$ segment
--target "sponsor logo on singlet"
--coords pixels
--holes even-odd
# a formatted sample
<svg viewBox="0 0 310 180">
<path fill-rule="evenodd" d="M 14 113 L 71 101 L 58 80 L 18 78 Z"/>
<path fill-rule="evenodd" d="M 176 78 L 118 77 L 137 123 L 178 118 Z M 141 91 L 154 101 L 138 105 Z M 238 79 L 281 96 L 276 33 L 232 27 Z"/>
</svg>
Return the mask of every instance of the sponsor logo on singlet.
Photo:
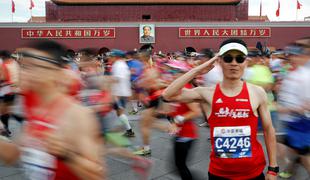
<svg viewBox="0 0 310 180">
<path fill-rule="evenodd" d="M 222 99 L 220 98 L 216 100 L 216 103 L 223 103 Z"/>
<path fill-rule="evenodd" d="M 227 107 L 223 107 L 221 108 L 220 108 L 218 112 L 215 112 L 215 116 L 219 117 L 223 117 L 240 118 L 248 118 L 249 116 L 249 114 L 250 110 L 248 109 L 230 109 Z"/>
<path fill-rule="evenodd" d="M 236 102 L 248 102 L 250 100 L 246 99 L 236 99 Z"/>
</svg>

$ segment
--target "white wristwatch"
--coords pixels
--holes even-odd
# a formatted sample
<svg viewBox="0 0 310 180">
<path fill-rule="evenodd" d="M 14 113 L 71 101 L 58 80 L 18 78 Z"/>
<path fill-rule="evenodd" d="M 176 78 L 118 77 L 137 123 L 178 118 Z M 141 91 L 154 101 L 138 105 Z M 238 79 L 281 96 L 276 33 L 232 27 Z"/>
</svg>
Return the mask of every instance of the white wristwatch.
<svg viewBox="0 0 310 180">
<path fill-rule="evenodd" d="M 185 119 L 185 117 L 180 115 L 177 115 L 174 119 L 175 123 L 178 124 L 183 124 Z"/>
</svg>

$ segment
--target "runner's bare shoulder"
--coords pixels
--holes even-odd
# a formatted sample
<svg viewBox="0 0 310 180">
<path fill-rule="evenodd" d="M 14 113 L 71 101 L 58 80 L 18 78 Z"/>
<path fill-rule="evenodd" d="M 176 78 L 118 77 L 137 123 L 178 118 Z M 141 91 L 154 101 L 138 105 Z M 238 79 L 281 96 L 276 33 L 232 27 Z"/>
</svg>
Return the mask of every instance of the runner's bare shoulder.
<svg viewBox="0 0 310 180">
<path fill-rule="evenodd" d="M 255 93 L 255 95 L 259 96 L 264 95 L 266 94 L 265 90 L 260 86 L 250 83 L 247 82 L 247 85 L 249 93 Z"/>
<path fill-rule="evenodd" d="M 261 87 L 260 86 L 249 83 L 247 83 L 248 90 L 252 106 L 253 104 L 255 108 L 256 107 L 258 107 L 260 103 L 267 100 L 267 98 L 266 91 Z M 256 106 L 255 105 L 256 103 Z"/>
<path fill-rule="evenodd" d="M 202 97 L 203 98 L 203 102 L 206 103 L 211 104 L 213 96 L 215 90 L 215 86 L 209 86 L 207 87 L 199 87 L 195 88 L 195 91 L 199 93 Z"/>
</svg>

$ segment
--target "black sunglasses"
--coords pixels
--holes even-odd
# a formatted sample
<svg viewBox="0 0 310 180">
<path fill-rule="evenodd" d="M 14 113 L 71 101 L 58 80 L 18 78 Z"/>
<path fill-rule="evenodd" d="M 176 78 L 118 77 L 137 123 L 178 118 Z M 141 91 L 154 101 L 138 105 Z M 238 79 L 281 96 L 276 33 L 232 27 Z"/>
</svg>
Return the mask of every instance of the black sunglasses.
<svg viewBox="0 0 310 180">
<path fill-rule="evenodd" d="M 47 57 L 37 55 L 31 54 L 33 53 L 24 52 L 20 52 L 11 56 L 16 59 L 18 61 L 23 58 L 25 57 L 34 58 L 38 60 L 45 61 L 61 67 L 62 67 L 63 63 L 62 65 L 62 62 L 60 62 L 54 59 Z"/>
<path fill-rule="evenodd" d="M 234 56 L 229 55 L 225 55 L 222 57 L 225 63 L 229 63 L 233 62 L 233 59 L 235 59 L 237 63 L 241 64 L 246 60 L 246 56 L 238 55 L 234 57 Z"/>
</svg>

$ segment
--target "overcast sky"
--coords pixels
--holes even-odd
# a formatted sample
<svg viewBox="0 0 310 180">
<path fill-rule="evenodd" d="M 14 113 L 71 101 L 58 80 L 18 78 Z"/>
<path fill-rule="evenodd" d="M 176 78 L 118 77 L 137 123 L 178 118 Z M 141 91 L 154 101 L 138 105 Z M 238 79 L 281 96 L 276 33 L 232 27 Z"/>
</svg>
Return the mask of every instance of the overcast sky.
<svg viewBox="0 0 310 180">
<path fill-rule="evenodd" d="M 296 21 L 296 11 L 297 13 L 297 19 L 302 20 L 306 17 L 310 16 L 310 0 L 298 0 L 302 5 L 301 9 L 297 12 L 296 8 L 297 0 L 280 0 L 281 5 L 280 14 L 280 18 L 276 17 L 275 13 L 278 5 L 278 0 L 253 0 L 249 0 L 249 15 L 259 15 L 260 1 L 262 1 L 263 5 L 263 9 L 262 11 L 263 15 L 267 15 L 271 21 Z M 29 19 L 31 14 L 29 8 L 30 4 L 30 0 L 14 0 L 15 4 L 15 12 L 13 16 L 13 22 L 25 22 Z M 0 22 L 12 22 L 11 4 L 11 0 L 0 0 L 0 11 L 1 13 L 0 18 Z M 45 16 L 45 0 L 33 0 L 35 6 L 32 11 L 33 16 Z"/>
</svg>

